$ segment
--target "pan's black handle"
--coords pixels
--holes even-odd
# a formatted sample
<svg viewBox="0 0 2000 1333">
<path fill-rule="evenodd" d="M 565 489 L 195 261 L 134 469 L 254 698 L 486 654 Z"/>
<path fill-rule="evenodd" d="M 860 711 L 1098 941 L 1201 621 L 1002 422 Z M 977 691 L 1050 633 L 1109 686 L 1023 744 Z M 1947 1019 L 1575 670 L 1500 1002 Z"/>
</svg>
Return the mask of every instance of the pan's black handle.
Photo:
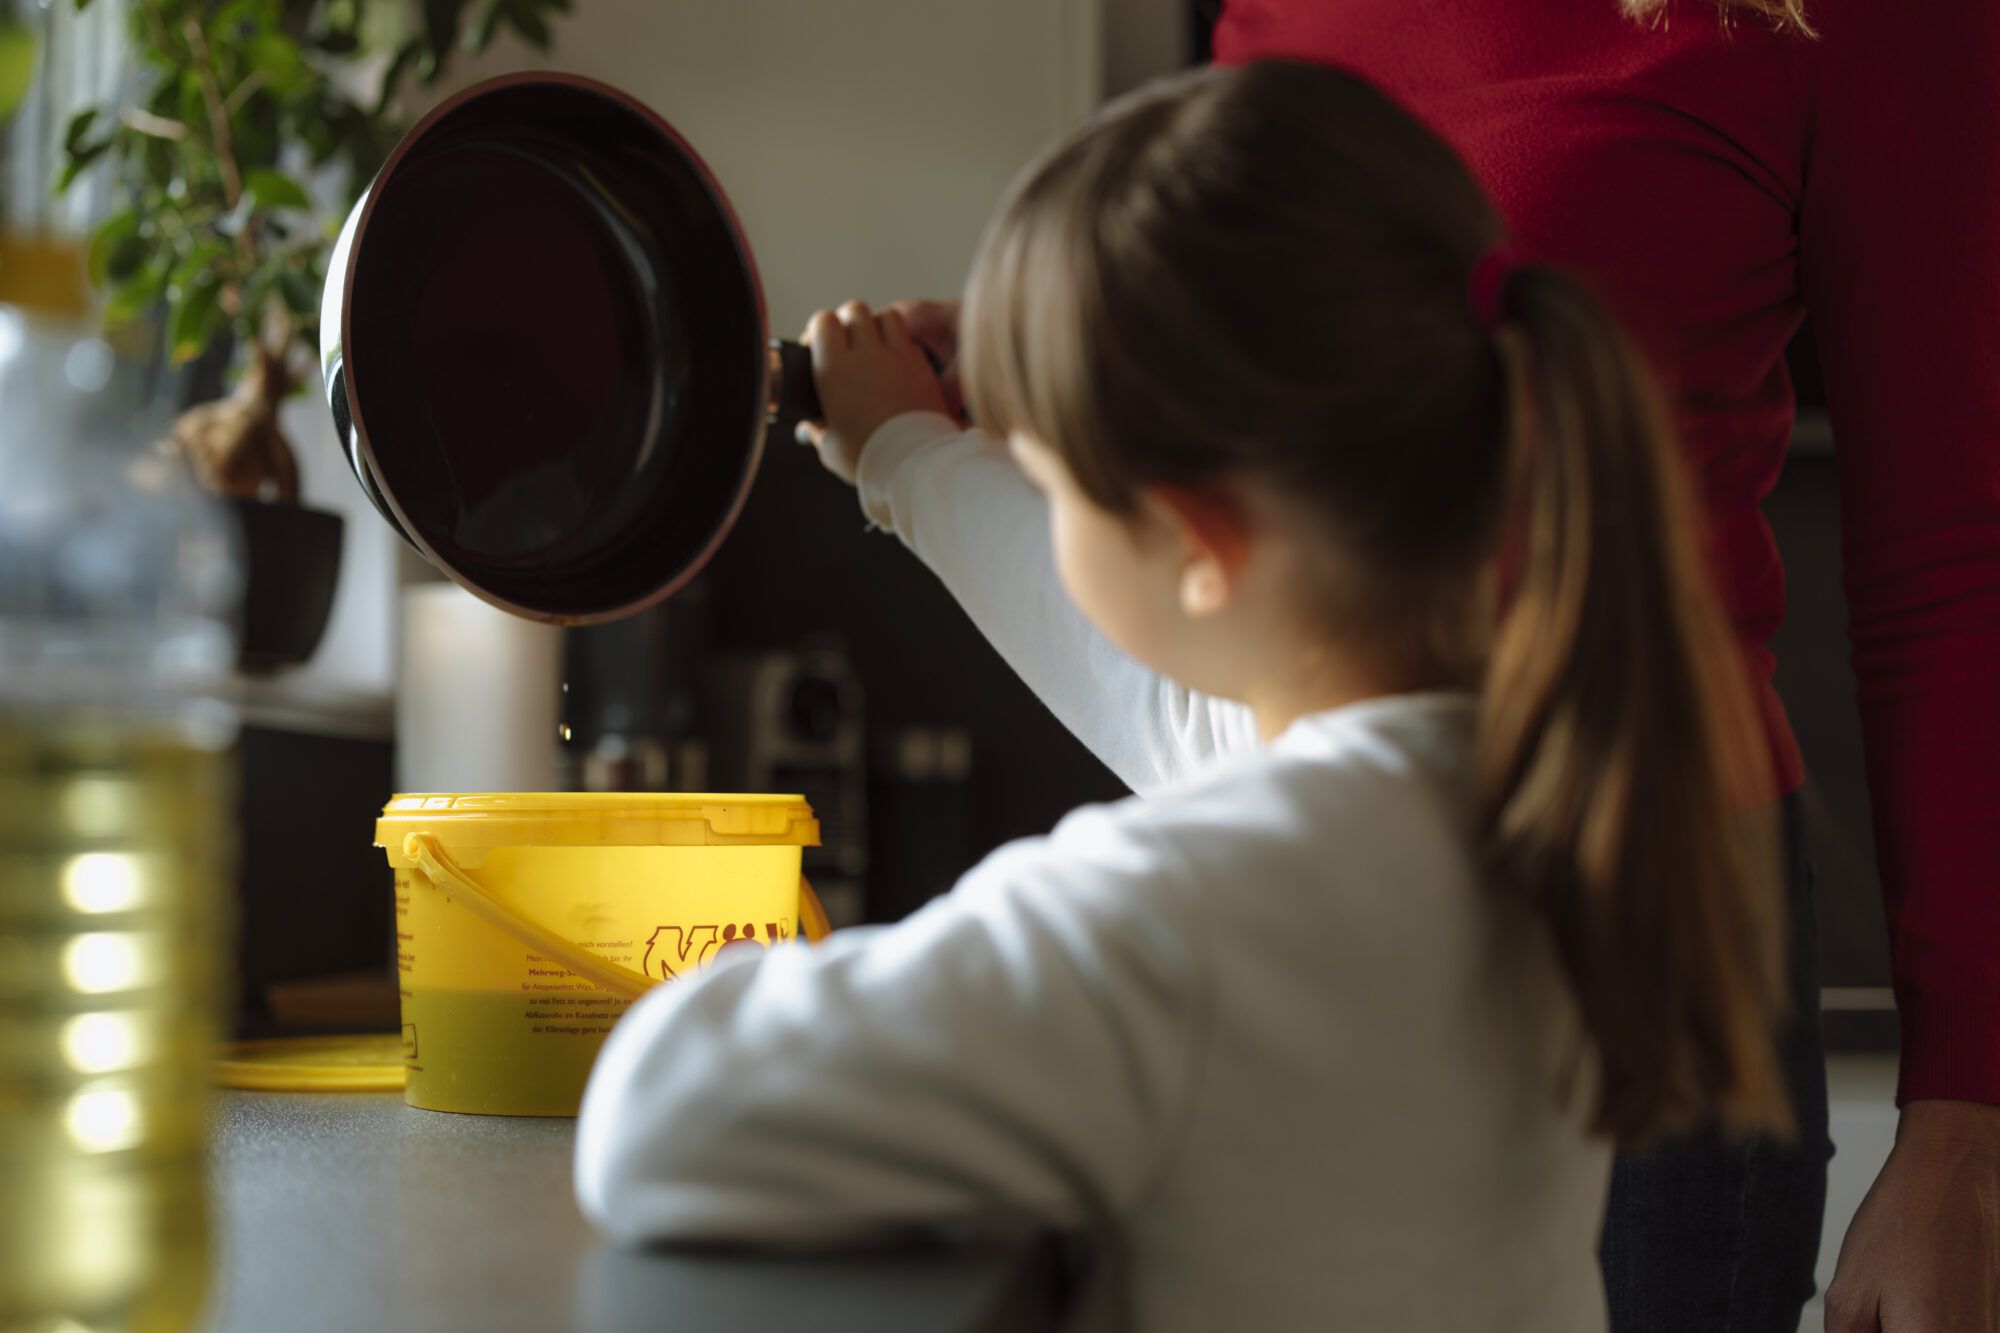
<svg viewBox="0 0 2000 1333">
<path fill-rule="evenodd" d="M 800 421 L 819 420 L 823 414 L 813 373 L 810 348 L 800 343 L 774 338 L 768 345 L 770 395 L 767 410 L 767 422 L 788 434 Z M 923 352 L 934 373 L 943 374 L 944 366 L 927 346 Z"/>
<path fill-rule="evenodd" d="M 812 368 L 811 349 L 803 344 L 787 340 L 772 339 L 768 351 L 770 366 L 767 418 L 769 422 L 787 432 L 801 421 L 820 419 L 822 410 Z"/>
</svg>

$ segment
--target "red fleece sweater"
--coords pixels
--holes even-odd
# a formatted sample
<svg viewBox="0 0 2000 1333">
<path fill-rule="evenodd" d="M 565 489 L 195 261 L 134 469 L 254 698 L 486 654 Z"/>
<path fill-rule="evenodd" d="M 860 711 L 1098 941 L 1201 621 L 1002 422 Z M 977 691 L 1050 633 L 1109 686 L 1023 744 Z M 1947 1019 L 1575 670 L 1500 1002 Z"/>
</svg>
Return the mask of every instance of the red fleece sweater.
<svg viewBox="0 0 2000 1333">
<path fill-rule="evenodd" d="M 1803 778 L 1798 749 L 1773 691 L 1768 639 L 1784 615 L 1783 572 L 1760 507 L 1785 459 L 1795 400 L 1781 353 L 1809 311 L 1829 391 L 1840 478 L 1846 591 L 1903 1035 L 1901 1098 L 1953 1097 L 2000 1103 L 2000 96 L 2000 7 L 1991 0 L 1818 0 L 1808 6 L 1820 40 L 1774 32 L 1752 16 L 1724 28 L 1705 0 L 1674 0 L 1663 22 L 1631 22 L 1612 0 L 1230 0 L 1214 35 L 1219 60 L 1280 56 L 1328 60 L 1358 71 L 1418 112 L 1462 153 L 1508 217 L 1521 250 L 1585 276 L 1647 346 L 1675 399 L 1684 443 L 1706 502 L 1718 566 L 1740 632 L 1764 685 L 1780 776 L 1789 791 Z"/>
</svg>

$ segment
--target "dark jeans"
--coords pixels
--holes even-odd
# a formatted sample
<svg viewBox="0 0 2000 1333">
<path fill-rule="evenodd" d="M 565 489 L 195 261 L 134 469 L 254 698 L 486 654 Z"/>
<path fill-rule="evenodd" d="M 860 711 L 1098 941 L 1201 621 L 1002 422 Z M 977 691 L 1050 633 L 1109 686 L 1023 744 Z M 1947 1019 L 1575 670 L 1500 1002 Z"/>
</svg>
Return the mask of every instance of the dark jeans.
<svg viewBox="0 0 2000 1333">
<path fill-rule="evenodd" d="M 1616 1161 L 1600 1253 L 1614 1333 L 1792 1333 L 1814 1291 L 1813 1275 L 1822 1226 L 1828 1158 L 1826 1074 L 1819 1022 L 1818 969 L 1811 873 L 1804 846 L 1801 800 L 1794 794 L 1781 803 L 1790 917 L 1793 1018 L 1780 1047 L 1802 1136 L 1797 1146 L 1781 1147 L 1766 1142 L 1728 1143 L 1709 1133 Z"/>
</svg>

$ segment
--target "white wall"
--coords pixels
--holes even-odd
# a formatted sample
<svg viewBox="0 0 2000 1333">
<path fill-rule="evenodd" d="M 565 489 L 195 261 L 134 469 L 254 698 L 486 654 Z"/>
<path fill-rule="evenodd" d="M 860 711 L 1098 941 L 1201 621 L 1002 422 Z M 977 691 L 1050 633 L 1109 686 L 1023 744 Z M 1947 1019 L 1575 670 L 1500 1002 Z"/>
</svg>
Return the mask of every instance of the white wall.
<svg viewBox="0 0 2000 1333">
<path fill-rule="evenodd" d="M 1155 76 L 1185 67 L 1190 61 L 1192 26 L 1186 0 L 1103 0 L 1103 92 L 1107 97 L 1121 94 Z"/>
<path fill-rule="evenodd" d="M 756 253 L 775 335 L 793 336 L 813 309 L 856 296 L 879 303 L 903 296 L 956 293 L 984 222 L 1009 179 L 1037 150 L 1089 111 L 1102 87 L 1098 0 L 578 0 L 575 12 L 559 24 L 552 58 L 510 49 L 467 77 L 541 64 L 585 74 L 627 89 L 665 115 L 701 153 L 730 195 Z"/>
</svg>

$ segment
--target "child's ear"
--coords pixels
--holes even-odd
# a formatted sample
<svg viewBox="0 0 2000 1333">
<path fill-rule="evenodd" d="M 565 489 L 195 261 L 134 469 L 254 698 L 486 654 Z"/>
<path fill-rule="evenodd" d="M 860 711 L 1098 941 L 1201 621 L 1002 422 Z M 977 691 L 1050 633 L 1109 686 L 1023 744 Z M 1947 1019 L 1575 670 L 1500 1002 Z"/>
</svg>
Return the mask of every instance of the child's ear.
<svg viewBox="0 0 2000 1333">
<path fill-rule="evenodd" d="M 1249 532 L 1243 507 L 1221 490 L 1159 485 L 1145 491 L 1145 499 L 1177 538 L 1183 554 L 1179 593 L 1182 611 L 1191 618 L 1206 618 L 1227 607 L 1241 570 L 1248 558 Z"/>
</svg>

